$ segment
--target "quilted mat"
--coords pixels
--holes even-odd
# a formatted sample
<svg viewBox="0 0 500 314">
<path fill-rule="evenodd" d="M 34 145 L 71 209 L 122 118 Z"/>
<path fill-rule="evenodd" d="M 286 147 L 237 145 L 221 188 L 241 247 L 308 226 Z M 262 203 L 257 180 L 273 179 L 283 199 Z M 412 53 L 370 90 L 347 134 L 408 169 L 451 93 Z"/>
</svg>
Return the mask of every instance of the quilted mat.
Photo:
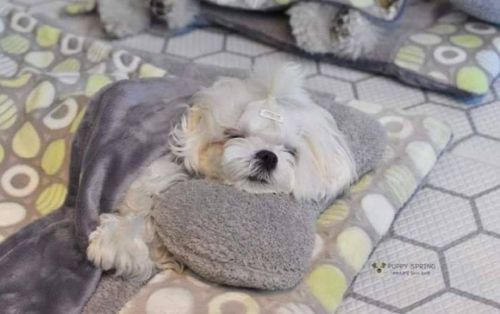
<svg viewBox="0 0 500 314">
<path fill-rule="evenodd" d="M 0 235 L 5 238 L 32 221 L 57 209 L 64 201 L 67 190 L 66 184 L 70 141 L 85 111 L 84 103 L 80 104 L 69 96 L 79 94 L 91 96 L 104 86 L 116 80 L 139 77 L 164 76 L 167 72 L 124 50 L 115 50 L 108 44 L 65 33 L 22 12 L 4 11 L 0 26 L 0 47 L 2 51 L 0 66 L 0 174 Z M 246 308 L 248 313 L 331 313 L 338 307 L 346 290 L 380 239 L 388 230 L 397 212 L 409 199 L 429 172 L 452 136 L 449 128 L 434 118 L 383 109 L 380 105 L 357 101 L 345 103 L 372 115 L 385 126 L 390 140 L 387 145 L 383 164 L 374 172 L 367 175 L 342 198 L 325 211 L 318 221 L 313 266 L 305 279 L 293 290 L 275 293 L 260 292 L 216 286 L 198 279 L 187 271 L 183 273 L 164 272 L 156 276 L 121 310 L 125 313 L 141 313 L 160 308 L 176 309 L 174 313 L 237 313 Z M 48 81 L 33 80 L 40 73 L 59 79 L 58 89 Z"/>
</svg>

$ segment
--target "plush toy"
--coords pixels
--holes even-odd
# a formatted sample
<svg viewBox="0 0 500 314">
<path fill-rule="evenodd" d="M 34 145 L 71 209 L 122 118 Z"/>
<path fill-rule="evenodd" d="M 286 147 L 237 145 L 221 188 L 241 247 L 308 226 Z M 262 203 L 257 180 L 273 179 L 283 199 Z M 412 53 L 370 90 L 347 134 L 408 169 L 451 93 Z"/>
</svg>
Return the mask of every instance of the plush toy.
<svg viewBox="0 0 500 314">
<path fill-rule="evenodd" d="M 500 1 L 496 0 L 450 0 L 451 3 L 458 8 L 468 14 L 477 18 L 491 23 L 500 24 Z"/>
<path fill-rule="evenodd" d="M 183 0 L 179 1 L 173 0 L 83 0 L 69 4 L 65 8 L 65 13 L 72 15 L 77 15 L 97 11 L 99 17 L 104 29 L 108 36 L 115 38 L 122 38 L 138 34 L 148 29 L 155 18 L 164 21 L 170 30 L 180 30 L 190 25 L 195 20 L 194 18 L 198 12 L 197 0 Z"/>
</svg>

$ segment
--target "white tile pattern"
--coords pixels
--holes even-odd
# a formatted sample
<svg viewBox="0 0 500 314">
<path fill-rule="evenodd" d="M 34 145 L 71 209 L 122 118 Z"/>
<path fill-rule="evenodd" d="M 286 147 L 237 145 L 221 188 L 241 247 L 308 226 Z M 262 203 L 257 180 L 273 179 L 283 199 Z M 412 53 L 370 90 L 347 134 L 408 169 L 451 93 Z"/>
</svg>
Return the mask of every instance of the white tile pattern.
<svg viewBox="0 0 500 314">
<path fill-rule="evenodd" d="M 498 313 L 498 310 L 493 307 L 467 298 L 451 293 L 446 293 L 428 302 L 410 311 L 409 314 L 421 314 L 438 313 L 461 314 L 467 314 L 471 313 L 480 314 L 493 314 Z"/>
<path fill-rule="evenodd" d="M 391 265 L 406 264 L 407 268 L 386 268 L 381 275 L 376 275 L 371 271 L 371 265 L 365 265 L 364 269 L 358 276 L 352 287 L 354 293 L 362 295 L 374 300 L 399 308 L 403 308 L 413 304 L 445 288 L 445 284 L 441 272 L 437 253 L 430 250 L 394 239 L 390 239 L 380 244 L 375 250 L 370 260 L 380 262 L 384 262 Z M 411 272 L 418 272 L 418 270 L 410 270 L 410 263 L 418 264 L 422 264 L 426 263 L 434 265 L 435 269 L 431 270 L 429 275 L 412 275 Z"/>
<path fill-rule="evenodd" d="M 426 188 L 416 195 L 401 212 L 394 226 L 394 232 L 398 235 L 431 245 L 437 247 L 442 247 L 456 240 L 477 230 L 469 200 L 432 189 Z"/>
<path fill-rule="evenodd" d="M 354 97 L 353 90 L 351 84 L 337 79 L 327 77 L 320 75 L 316 75 L 309 78 L 306 83 L 306 86 L 311 89 L 314 90 L 327 93 L 333 93 L 341 99 L 353 99 Z"/>
<path fill-rule="evenodd" d="M 395 108 L 402 108 L 419 104 L 425 101 L 424 93 L 419 90 L 402 84 L 390 78 L 377 76 L 355 84 L 357 88 L 359 99 L 370 102 L 382 104 L 388 107 Z"/>
<path fill-rule="evenodd" d="M 500 189 L 497 189 L 480 197 L 476 199 L 476 204 L 480 217 L 481 223 L 485 230 L 495 233 L 500 236 L 500 215 L 498 214 L 500 211 Z"/>
<path fill-rule="evenodd" d="M 500 271 L 500 239 L 486 235 L 481 234 L 446 251 L 445 255 L 447 262 L 451 287 L 467 292 L 475 296 L 479 296 L 491 300 L 496 301 L 500 300 L 500 286 L 498 283 L 499 277 L 489 275 Z"/>
<path fill-rule="evenodd" d="M 197 57 L 216 52 L 221 50 L 223 46 L 223 36 L 206 30 L 195 30 L 187 36 L 179 36 L 170 39 L 167 45 L 167 52 L 173 55 L 190 58 Z M 192 49 L 193 46 L 197 46 L 199 49 Z"/>
<path fill-rule="evenodd" d="M 225 52 L 219 53 L 207 56 L 197 59 L 197 62 L 209 65 L 222 66 L 237 68 L 244 69 L 248 69 L 251 65 L 251 60 L 245 57 Z"/>
<path fill-rule="evenodd" d="M 274 51 L 274 49 L 268 46 L 247 39 L 237 35 L 227 35 L 226 51 L 242 54 L 248 56 L 256 56 L 260 55 Z"/>
</svg>

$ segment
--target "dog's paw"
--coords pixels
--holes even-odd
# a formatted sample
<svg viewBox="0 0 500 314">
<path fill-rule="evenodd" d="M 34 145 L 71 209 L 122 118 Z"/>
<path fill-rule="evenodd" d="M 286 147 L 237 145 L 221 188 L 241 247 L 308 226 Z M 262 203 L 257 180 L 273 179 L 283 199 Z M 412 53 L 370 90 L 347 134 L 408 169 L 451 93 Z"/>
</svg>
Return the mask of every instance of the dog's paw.
<svg viewBox="0 0 500 314">
<path fill-rule="evenodd" d="M 129 0 L 100 0 L 98 3 L 98 10 L 101 22 L 102 23 L 107 34 L 112 37 L 119 38 L 135 35 L 144 31 L 150 26 L 150 17 L 149 6 L 145 5 L 145 1 Z"/>
<path fill-rule="evenodd" d="M 107 34 L 112 37 L 118 39 L 136 35 L 142 32 L 145 28 L 140 24 L 136 24 L 130 25 L 127 21 L 119 20 L 110 20 L 112 21 L 107 21 L 103 23 L 104 28 Z"/>
<path fill-rule="evenodd" d="M 102 214 L 100 217 L 100 223 L 96 230 L 91 233 L 89 237 L 89 245 L 87 248 L 87 258 L 98 267 L 104 270 L 108 270 L 115 269 L 117 275 L 140 281 L 144 281 L 151 277 L 154 265 L 150 257 L 148 245 L 146 244 L 147 232 L 144 217 L 137 215 L 133 215 L 121 216 L 113 214 Z"/>
</svg>

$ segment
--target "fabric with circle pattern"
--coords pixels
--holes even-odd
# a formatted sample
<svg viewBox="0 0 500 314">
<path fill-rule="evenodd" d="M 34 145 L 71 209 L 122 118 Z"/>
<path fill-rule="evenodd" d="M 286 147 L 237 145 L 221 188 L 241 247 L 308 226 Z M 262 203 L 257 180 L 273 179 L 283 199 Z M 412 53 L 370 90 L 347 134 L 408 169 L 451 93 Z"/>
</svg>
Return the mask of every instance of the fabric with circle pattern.
<svg viewBox="0 0 500 314">
<path fill-rule="evenodd" d="M 395 54 L 394 63 L 400 67 L 429 79 L 454 86 L 461 90 L 477 95 L 483 95 L 488 92 L 490 84 L 500 73 L 500 29 L 496 26 L 478 21 L 459 11 L 454 11 L 441 16 L 432 26 L 422 30 L 408 37 Z"/>
</svg>

